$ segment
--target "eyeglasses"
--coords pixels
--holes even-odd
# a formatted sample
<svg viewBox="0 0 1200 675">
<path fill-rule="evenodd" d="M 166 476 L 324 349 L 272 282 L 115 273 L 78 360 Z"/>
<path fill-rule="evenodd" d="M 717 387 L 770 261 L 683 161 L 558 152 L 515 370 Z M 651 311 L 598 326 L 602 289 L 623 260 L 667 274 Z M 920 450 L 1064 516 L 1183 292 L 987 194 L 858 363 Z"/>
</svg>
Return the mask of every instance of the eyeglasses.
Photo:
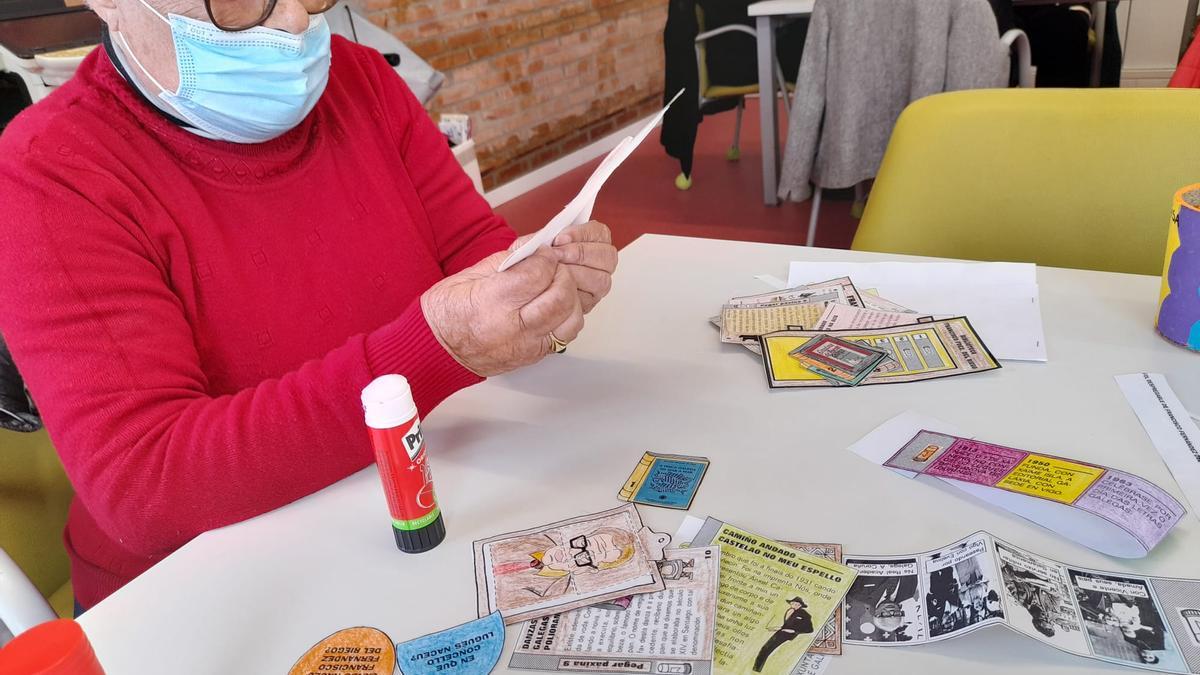
<svg viewBox="0 0 1200 675">
<path fill-rule="evenodd" d="M 582 535 L 574 538 L 569 541 L 569 545 L 572 551 L 579 550 L 580 552 L 573 555 L 573 560 L 577 566 L 587 566 L 597 568 L 590 553 L 587 549 L 588 543 L 587 537 Z"/>
<path fill-rule="evenodd" d="M 205 7 L 208 15 L 213 24 L 222 30 L 232 32 L 246 30 L 260 25 L 267 20 L 276 7 L 277 0 L 205 0 Z M 310 15 L 320 14 L 332 8 L 338 0 L 300 0 L 302 5 Z"/>
</svg>

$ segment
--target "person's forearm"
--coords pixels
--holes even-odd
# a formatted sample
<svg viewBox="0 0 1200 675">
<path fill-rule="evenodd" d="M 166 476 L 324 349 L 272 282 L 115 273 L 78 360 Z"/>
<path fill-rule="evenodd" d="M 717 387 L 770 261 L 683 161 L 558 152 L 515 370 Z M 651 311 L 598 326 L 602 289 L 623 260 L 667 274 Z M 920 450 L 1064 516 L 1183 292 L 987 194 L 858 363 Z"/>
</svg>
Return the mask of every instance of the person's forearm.
<svg viewBox="0 0 1200 675">
<path fill-rule="evenodd" d="M 362 387 L 378 375 L 397 371 L 409 378 L 419 408 L 424 414 L 450 394 L 480 379 L 461 367 L 436 343 L 415 300 L 401 317 L 369 334 L 356 336 L 322 358 L 304 364 L 294 371 L 232 395 L 210 398 L 198 390 L 166 387 L 118 391 L 79 374 L 75 385 L 42 402 L 49 426 L 82 502 L 106 534 L 135 553 L 150 556 L 172 551 L 200 533 L 264 513 L 320 489 L 368 465 L 373 458 L 363 426 L 359 395 Z M 33 362 L 28 365 L 42 373 L 61 364 Z M 55 377 L 72 376 L 68 368 Z"/>
</svg>

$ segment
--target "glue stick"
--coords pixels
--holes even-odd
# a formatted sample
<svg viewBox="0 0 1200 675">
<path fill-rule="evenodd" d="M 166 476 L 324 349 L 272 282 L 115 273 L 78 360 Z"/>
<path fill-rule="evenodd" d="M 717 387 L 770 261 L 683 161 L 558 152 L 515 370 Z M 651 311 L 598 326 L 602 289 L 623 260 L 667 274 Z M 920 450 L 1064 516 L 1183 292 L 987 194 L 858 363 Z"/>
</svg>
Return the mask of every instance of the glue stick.
<svg viewBox="0 0 1200 675">
<path fill-rule="evenodd" d="M 0 671 L 8 675 L 104 675 L 104 671 L 97 659 L 91 644 L 79 624 L 69 619 L 56 619 L 30 628 L 19 634 L 0 650 Z"/>
<path fill-rule="evenodd" d="M 418 413 L 407 380 L 401 375 L 392 374 L 379 377 L 364 388 L 361 397 L 366 419 L 393 525 L 393 532 L 398 549 L 410 553 L 421 553 L 436 547 L 445 538 L 445 526 L 435 495 Z"/>
</svg>

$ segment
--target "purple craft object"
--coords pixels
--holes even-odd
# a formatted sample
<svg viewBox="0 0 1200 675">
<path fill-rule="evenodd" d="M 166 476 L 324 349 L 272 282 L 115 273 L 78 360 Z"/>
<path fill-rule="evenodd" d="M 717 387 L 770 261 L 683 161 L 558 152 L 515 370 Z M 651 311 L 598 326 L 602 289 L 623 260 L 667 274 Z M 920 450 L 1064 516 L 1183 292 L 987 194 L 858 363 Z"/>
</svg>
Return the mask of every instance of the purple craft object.
<svg viewBox="0 0 1200 675">
<path fill-rule="evenodd" d="M 1200 350 L 1200 211 L 1179 199 L 1177 222 L 1171 225 L 1178 228 L 1180 245 L 1171 255 L 1165 274 L 1169 291 L 1161 305 L 1157 321 L 1157 329 L 1166 339 L 1194 350 Z M 1199 185 L 1186 188 L 1182 192 L 1200 189 Z"/>
</svg>

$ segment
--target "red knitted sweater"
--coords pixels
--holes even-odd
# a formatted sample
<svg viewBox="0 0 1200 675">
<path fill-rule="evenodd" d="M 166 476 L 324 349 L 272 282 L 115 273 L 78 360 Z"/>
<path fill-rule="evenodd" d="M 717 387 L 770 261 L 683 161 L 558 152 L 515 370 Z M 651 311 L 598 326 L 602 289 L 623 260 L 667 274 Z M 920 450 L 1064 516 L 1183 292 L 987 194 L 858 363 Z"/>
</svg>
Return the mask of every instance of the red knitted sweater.
<svg viewBox="0 0 1200 675">
<path fill-rule="evenodd" d="M 295 129 L 265 144 L 243 145 L 207 140 L 174 126 L 135 93 L 100 49 L 91 54 L 71 81 L 17 118 L 0 137 L 0 325 L 77 492 L 66 530 L 76 596 L 87 608 L 197 535 L 285 505 L 367 466 L 372 460 L 358 393 L 374 376 L 396 372 L 408 377 L 423 415 L 455 391 L 480 380 L 443 351 L 426 322 L 417 299 L 432 283 L 508 246 L 515 235 L 476 193 L 422 107 L 378 53 L 334 37 L 330 83 L 313 112 Z"/>
</svg>

